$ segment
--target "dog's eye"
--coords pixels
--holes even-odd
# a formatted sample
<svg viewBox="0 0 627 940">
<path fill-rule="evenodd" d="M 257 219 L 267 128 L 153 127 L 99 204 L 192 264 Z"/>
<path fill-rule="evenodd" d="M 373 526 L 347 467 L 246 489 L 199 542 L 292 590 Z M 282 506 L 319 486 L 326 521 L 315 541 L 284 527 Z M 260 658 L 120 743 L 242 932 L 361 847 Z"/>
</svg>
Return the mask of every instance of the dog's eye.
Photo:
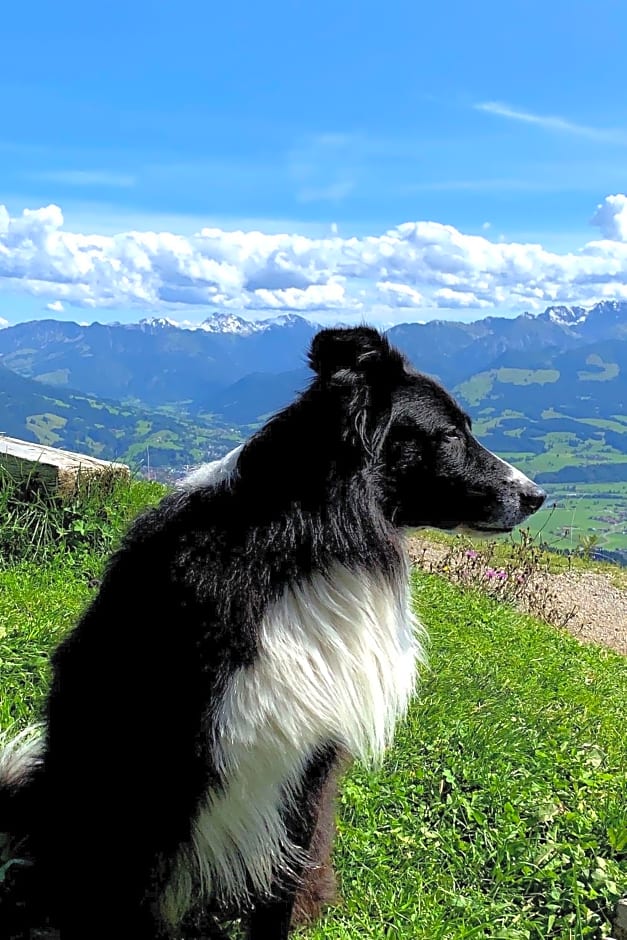
<svg viewBox="0 0 627 940">
<path fill-rule="evenodd" d="M 444 436 L 444 440 L 451 442 L 464 442 L 464 437 L 463 432 L 456 428 L 450 428 L 445 431 Z"/>
</svg>

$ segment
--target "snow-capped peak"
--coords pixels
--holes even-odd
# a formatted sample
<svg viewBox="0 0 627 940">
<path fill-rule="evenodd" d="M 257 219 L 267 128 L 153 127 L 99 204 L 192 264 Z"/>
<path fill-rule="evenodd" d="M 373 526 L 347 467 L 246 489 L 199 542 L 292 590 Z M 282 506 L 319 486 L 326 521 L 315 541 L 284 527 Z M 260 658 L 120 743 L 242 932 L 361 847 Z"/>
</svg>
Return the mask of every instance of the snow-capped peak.
<svg viewBox="0 0 627 940">
<path fill-rule="evenodd" d="M 266 328 L 263 324 L 247 320 L 234 314 L 222 313 L 216 312 L 199 324 L 197 329 L 213 333 L 222 333 L 242 335 L 248 335 Z"/>
<path fill-rule="evenodd" d="M 185 320 L 179 322 L 167 317 L 156 317 L 144 318 L 136 324 L 130 324 L 130 328 L 138 328 L 145 331 L 150 330 L 170 329 L 195 330 L 217 334 L 227 334 L 245 336 L 265 331 L 274 327 L 289 327 L 305 322 L 303 318 L 293 313 L 282 314 L 273 318 L 256 321 L 246 319 L 233 313 L 220 312 L 216 311 L 199 324 Z"/>
<path fill-rule="evenodd" d="M 303 321 L 303 318 L 293 313 L 286 313 L 264 321 L 260 324 L 265 328 L 276 326 L 292 326 Z"/>
<path fill-rule="evenodd" d="M 585 322 L 589 311 L 585 308 L 581 306 L 575 306 L 571 307 L 564 305 L 556 305 L 547 308 L 542 315 L 543 318 L 559 325 L 571 327 Z"/>
<path fill-rule="evenodd" d="M 175 321 L 166 317 L 151 317 L 140 320 L 138 326 L 143 329 L 149 328 L 156 329 L 164 329 L 179 328 L 179 324 Z"/>
</svg>

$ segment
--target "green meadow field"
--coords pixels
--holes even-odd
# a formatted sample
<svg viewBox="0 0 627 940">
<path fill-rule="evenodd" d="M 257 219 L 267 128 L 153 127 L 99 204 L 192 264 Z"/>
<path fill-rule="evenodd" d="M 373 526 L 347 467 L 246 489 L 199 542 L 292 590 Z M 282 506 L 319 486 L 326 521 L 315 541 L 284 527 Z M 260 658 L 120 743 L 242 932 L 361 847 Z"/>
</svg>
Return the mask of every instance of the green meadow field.
<svg viewBox="0 0 627 940">
<path fill-rule="evenodd" d="M 416 572 L 412 584 L 415 607 L 429 633 L 429 663 L 420 677 L 419 693 L 381 768 L 353 767 L 342 787 L 336 857 L 342 900 L 320 923 L 300 933 L 304 940 L 598 940 L 610 937 L 615 903 L 627 888 L 627 742 L 625 735 L 627 660 L 614 652 L 589 645 L 474 590 L 461 590 L 439 576 Z M 153 483 L 122 484 L 105 498 L 75 503 L 52 513 L 44 504 L 23 505 L 4 490 L 0 528 L 0 729 L 9 736 L 39 717 L 49 679 L 49 653 L 74 623 L 91 596 L 105 560 L 129 520 L 140 509 L 157 501 L 164 491 Z M 582 493 L 558 495 L 564 505 L 546 518 L 547 527 L 572 521 L 573 510 L 595 516 L 609 502 L 593 487 Z M 0 833 L 0 885 L 10 859 L 3 858 Z M 627 500 L 627 487 L 616 490 L 614 504 Z M 115 905 L 115 875 L 112 871 L 111 903 Z"/>
</svg>

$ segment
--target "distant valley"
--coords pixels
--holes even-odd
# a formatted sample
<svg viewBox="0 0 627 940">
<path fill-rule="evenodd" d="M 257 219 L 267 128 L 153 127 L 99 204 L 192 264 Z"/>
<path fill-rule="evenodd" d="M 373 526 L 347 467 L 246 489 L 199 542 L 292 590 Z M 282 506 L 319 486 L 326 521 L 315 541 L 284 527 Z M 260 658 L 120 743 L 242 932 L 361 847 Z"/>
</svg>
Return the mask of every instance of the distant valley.
<svg viewBox="0 0 627 940">
<path fill-rule="evenodd" d="M 160 467 L 178 467 L 221 455 L 239 440 L 239 434 L 212 420 L 199 418 L 194 420 L 166 409 L 160 411 L 61 389 L 25 378 L 6 368 L 0 362 L 0 434 L 109 459 L 122 459 L 137 469 Z"/>
<path fill-rule="evenodd" d="M 53 320 L 28 321 L 0 331 L 0 433 L 128 461 L 137 467 L 181 472 L 182 468 L 225 452 L 294 396 L 309 381 L 304 354 L 316 326 L 294 314 L 255 324 L 233 314 L 214 314 L 193 330 L 159 317 L 133 324 L 81 325 Z M 608 301 L 588 308 L 555 306 L 540 314 L 506 318 L 489 317 L 469 324 L 449 321 L 403 324 L 387 330 L 391 340 L 404 350 L 418 368 L 439 378 L 471 412 L 479 435 L 487 446 L 513 461 L 565 500 L 596 508 L 603 518 L 596 527 L 594 515 L 586 517 L 585 532 L 600 531 L 609 551 L 627 551 L 623 509 L 627 509 L 627 302 Z M 570 515 L 554 511 L 550 529 L 558 544 L 572 538 L 577 505 Z"/>
</svg>

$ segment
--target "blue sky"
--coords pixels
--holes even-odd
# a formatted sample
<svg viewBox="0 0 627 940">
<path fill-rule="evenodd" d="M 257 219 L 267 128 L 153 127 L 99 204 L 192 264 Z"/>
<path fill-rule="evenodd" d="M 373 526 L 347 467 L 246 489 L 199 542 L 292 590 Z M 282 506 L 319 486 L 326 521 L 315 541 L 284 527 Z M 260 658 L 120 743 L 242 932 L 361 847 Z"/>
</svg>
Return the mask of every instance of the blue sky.
<svg viewBox="0 0 627 940">
<path fill-rule="evenodd" d="M 64 224 L 54 231 L 108 237 L 139 230 L 190 236 L 204 228 L 308 237 L 375 238 L 405 222 L 434 222 L 500 244 L 538 243 L 561 257 L 602 236 L 589 222 L 604 198 L 627 190 L 627 104 L 623 75 L 627 6 L 620 0 L 521 0 L 420 4 L 403 0 L 344 2 L 285 0 L 231 3 L 108 0 L 105 6 L 34 0 L 3 9 L 0 85 L 4 116 L 0 133 L 0 200 L 12 217 L 53 204 L 63 209 Z M 135 318 L 144 306 L 182 311 L 191 320 L 222 302 L 257 315 L 291 307 L 314 315 L 318 296 L 268 295 L 260 300 L 226 287 L 221 274 L 215 293 L 189 292 L 186 300 L 154 285 L 165 281 L 154 252 L 150 254 L 151 284 L 125 293 L 118 284 L 98 296 L 93 276 L 88 291 L 66 289 L 77 272 L 44 273 L 52 249 L 40 242 L 37 263 L 8 239 L 12 268 L 0 267 L 0 316 L 7 320 L 44 315 L 48 302 L 63 305 L 63 315 L 94 319 Z M 346 261 L 328 267 L 328 276 L 345 285 L 356 317 L 359 303 L 386 306 L 385 298 L 369 292 L 373 283 L 407 286 L 421 297 L 393 317 L 407 319 L 513 311 L 526 301 L 508 296 L 511 280 L 482 295 L 476 284 L 438 281 L 438 289 L 463 294 L 447 308 L 441 295 L 432 310 L 433 284 L 407 262 L 392 275 L 378 259 L 376 267 L 348 275 Z M 615 203 L 602 234 L 622 250 L 622 203 Z M 573 292 L 559 279 L 538 301 L 593 299 Z M 303 290 L 300 277 L 260 282 L 262 290 Z M 337 290 L 326 293 L 321 311 L 340 295 Z M 260 250 L 264 272 L 271 247 Z M 314 286 L 325 279 L 318 264 Z M 367 285 L 363 297 L 353 277 Z M 426 247 L 440 240 L 428 233 Z M 242 253 L 228 258 L 237 267 Z"/>
</svg>

